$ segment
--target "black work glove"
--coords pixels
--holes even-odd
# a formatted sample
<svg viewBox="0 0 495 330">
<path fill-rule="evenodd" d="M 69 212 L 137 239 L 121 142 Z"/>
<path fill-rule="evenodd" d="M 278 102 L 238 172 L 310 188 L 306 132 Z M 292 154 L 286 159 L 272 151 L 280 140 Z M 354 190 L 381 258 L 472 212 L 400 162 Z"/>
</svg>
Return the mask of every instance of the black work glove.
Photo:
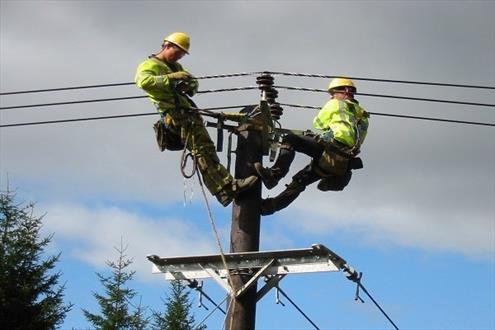
<svg viewBox="0 0 495 330">
<path fill-rule="evenodd" d="M 195 78 L 191 76 L 191 79 L 182 81 L 177 85 L 177 89 L 180 93 L 184 93 L 191 97 L 197 93 L 199 84 Z"/>
</svg>

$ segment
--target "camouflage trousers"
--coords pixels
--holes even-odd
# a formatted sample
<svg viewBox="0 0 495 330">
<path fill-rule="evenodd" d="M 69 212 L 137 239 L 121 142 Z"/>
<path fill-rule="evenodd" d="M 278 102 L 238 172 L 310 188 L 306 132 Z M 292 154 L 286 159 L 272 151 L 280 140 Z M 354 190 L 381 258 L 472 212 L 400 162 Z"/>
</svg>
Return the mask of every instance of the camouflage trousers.
<svg viewBox="0 0 495 330">
<path fill-rule="evenodd" d="M 227 194 L 233 194 L 232 187 L 233 177 L 225 167 L 221 164 L 217 155 L 215 146 L 211 139 L 202 119 L 200 115 L 191 110 L 187 110 L 183 109 L 179 110 L 174 109 L 166 112 L 171 118 L 176 129 L 180 131 L 181 140 L 197 161 L 197 165 L 203 179 L 204 184 L 211 193 L 215 195 L 221 191 Z"/>
</svg>

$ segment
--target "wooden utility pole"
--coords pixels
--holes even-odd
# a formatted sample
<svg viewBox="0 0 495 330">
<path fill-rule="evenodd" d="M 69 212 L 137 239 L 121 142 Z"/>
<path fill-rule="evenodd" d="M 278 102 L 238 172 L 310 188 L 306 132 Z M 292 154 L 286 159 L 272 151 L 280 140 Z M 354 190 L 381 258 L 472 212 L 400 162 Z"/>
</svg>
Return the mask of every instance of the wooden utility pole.
<svg viewBox="0 0 495 330">
<path fill-rule="evenodd" d="M 263 155 L 269 155 L 268 130 L 273 128 L 272 118 L 279 119 L 283 109 L 275 102 L 278 92 L 273 88 L 274 78 L 267 72 L 257 77 L 257 83 L 261 91 L 261 101 L 258 110 L 263 129 L 249 124 L 244 124 L 239 127 L 236 155 L 235 178 L 245 178 L 254 174 L 252 165 L 256 162 L 262 162 Z M 256 186 L 236 198 L 233 206 L 230 243 L 230 253 L 259 251 L 260 240 L 261 180 L 258 180 Z M 234 294 L 230 299 L 225 328 L 229 330 L 254 330 L 256 317 L 257 286 L 255 282 L 237 298 Z M 253 272 L 237 271 L 231 275 L 233 289 L 235 293 L 253 277 Z"/>
<path fill-rule="evenodd" d="M 261 192 L 261 179 L 255 187 L 245 192 L 234 201 L 232 216 L 230 252 L 236 252 L 259 251 Z M 256 301 L 257 285 L 255 284 L 242 295 L 237 298 L 231 298 L 225 325 L 225 329 L 234 330 L 251 330 L 255 329 L 256 310 Z M 262 161 L 261 135 L 259 131 L 245 129 L 241 131 L 238 135 L 236 154 L 235 178 L 244 178 L 253 174 L 253 169 L 249 164 Z M 245 273 L 232 273 L 231 276 L 234 292 L 247 283 L 253 274 Z"/>
</svg>

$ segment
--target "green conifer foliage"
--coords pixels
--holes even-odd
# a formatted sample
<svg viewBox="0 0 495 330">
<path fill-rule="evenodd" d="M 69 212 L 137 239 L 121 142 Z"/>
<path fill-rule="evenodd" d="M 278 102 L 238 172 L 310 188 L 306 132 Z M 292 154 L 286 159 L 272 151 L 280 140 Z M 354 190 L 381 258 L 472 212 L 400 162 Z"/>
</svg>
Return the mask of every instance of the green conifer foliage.
<svg viewBox="0 0 495 330">
<path fill-rule="evenodd" d="M 153 328 L 159 330 L 189 330 L 196 329 L 201 330 L 206 328 L 206 326 L 198 327 L 194 327 L 195 322 L 194 317 L 191 313 L 191 309 L 192 303 L 189 297 L 189 293 L 184 285 L 183 286 L 179 280 L 171 281 L 171 291 L 165 302 L 165 312 L 161 313 L 156 311 L 153 312 Z"/>
<path fill-rule="evenodd" d="M 63 300 L 65 285 L 58 285 L 62 273 L 53 271 L 61 255 L 45 257 L 44 250 L 51 241 L 53 235 L 44 238 L 40 237 L 43 217 L 34 216 L 34 204 L 30 203 L 26 205 L 16 204 L 14 194 L 9 190 L 0 193 L 0 328 L 12 330 L 19 329 L 53 329 L 62 323 L 66 315 L 72 309 L 72 304 L 64 304 Z"/>
<path fill-rule="evenodd" d="M 145 316 L 146 307 L 142 307 L 140 302 L 136 307 L 132 302 L 137 294 L 135 290 L 128 287 L 128 282 L 133 279 L 135 272 L 126 269 L 133 263 L 132 259 L 128 258 L 125 254 L 127 247 L 123 247 L 122 241 L 120 248 L 115 248 L 118 254 L 117 262 L 107 261 L 106 263 L 111 269 L 111 273 L 108 277 L 97 272 L 97 275 L 104 288 L 104 294 L 93 292 L 93 295 L 97 301 L 98 305 L 100 306 L 101 314 L 92 313 L 86 310 L 83 310 L 85 317 L 95 328 L 104 330 L 119 329 L 146 329 L 149 320 Z"/>
</svg>

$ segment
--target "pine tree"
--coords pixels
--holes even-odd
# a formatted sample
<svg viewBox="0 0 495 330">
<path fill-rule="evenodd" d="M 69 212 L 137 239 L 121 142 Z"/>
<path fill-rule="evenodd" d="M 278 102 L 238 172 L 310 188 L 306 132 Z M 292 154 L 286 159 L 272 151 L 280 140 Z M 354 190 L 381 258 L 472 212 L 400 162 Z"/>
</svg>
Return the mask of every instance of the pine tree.
<svg viewBox="0 0 495 330">
<path fill-rule="evenodd" d="M 145 329 L 148 323 L 148 319 L 145 316 L 146 307 L 141 307 L 141 301 L 136 308 L 131 301 L 138 293 L 134 290 L 128 287 L 126 283 L 133 279 L 135 271 L 128 271 L 127 268 L 134 262 L 124 254 L 128 247 L 123 247 L 123 243 L 121 242 L 120 248 L 115 248 L 118 254 L 118 258 L 116 262 L 106 261 L 106 263 L 112 270 L 111 275 L 107 276 L 97 273 L 99 279 L 105 289 L 105 295 L 92 292 L 99 305 L 101 310 L 101 315 L 95 314 L 83 309 L 83 312 L 86 318 L 94 327 L 105 330 L 116 329 Z M 132 306 L 133 311 L 130 310 Z"/>
<path fill-rule="evenodd" d="M 51 241 L 53 234 L 44 238 L 39 237 L 43 218 L 34 216 L 34 204 L 15 204 L 15 195 L 9 190 L 0 193 L 0 329 L 53 329 L 62 323 L 66 315 L 72 308 L 72 304 L 64 305 L 63 301 L 65 285 L 58 286 L 61 274 L 60 272 L 53 273 L 56 264 L 59 260 L 60 254 L 53 256 L 44 257 L 44 250 Z"/>
<path fill-rule="evenodd" d="M 153 312 L 153 328 L 158 330 L 192 330 L 195 322 L 194 317 L 191 313 L 192 302 L 189 297 L 189 292 L 186 291 L 186 287 L 182 285 L 178 279 L 171 282 L 171 291 L 165 303 L 165 312 L 161 313 L 156 311 Z M 203 326 L 195 329 L 203 330 L 207 326 Z"/>
</svg>

